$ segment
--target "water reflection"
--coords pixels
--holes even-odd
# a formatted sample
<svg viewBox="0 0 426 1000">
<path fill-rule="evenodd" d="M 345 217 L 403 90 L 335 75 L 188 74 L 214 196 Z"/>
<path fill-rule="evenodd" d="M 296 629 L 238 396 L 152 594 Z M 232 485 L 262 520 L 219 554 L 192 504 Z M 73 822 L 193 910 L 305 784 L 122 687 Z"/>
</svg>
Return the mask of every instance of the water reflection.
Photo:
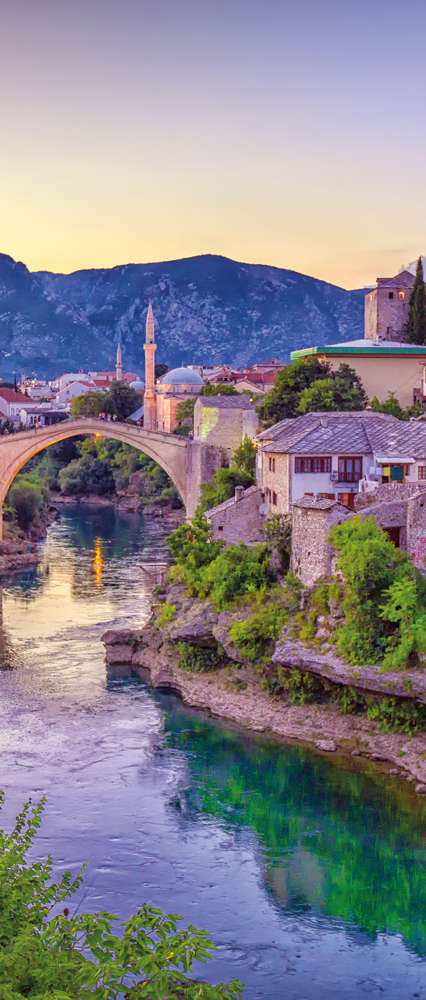
<svg viewBox="0 0 426 1000">
<path fill-rule="evenodd" d="M 106 509 L 96 511 L 81 507 L 68 512 L 50 529 L 40 567 L 7 581 L 3 589 L 4 617 L 0 656 L 6 669 L 0 673 L 0 757 L 8 823 L 28 796 L 48 798 L 39 845 L 40 853 L 52 852 L 57 873 L 90 859 L 81 907 L 116 911 L 125 919 L 144 901 L 183 914 L 187 922 L 207 927 L 219 947 L 211 966 L 199 972 L 214 981 L 240 977 L 246 985 L 245 1000 L 358 1000 L 367 992 L 395 1000 L 420 994 L 424 902 L 421 875 L 422 848 L 419 801 L 376 773 L 361 774 L 296 747 L 290 749 L 251 739 L 185 708 L 175 698 L 152 694 L 136 679 L 105 685 L 104 653 L 99 637 L 107 628 L 140 627 L 149 615 L 151 585 L 142 565 L 164 559 L 166 526 Z"/>
<path fill-rule="evenodd" d="M 253 829 L 261 846 L 265 886 L 280 907 L 293 914 L 311 910 L 354 925 L 374 939 L 381 933 L 402 933 L 410 946 L 423 954 L 426 946 L 426 885 L 424 877 L 424 810 L 413 808 L 413 796 L 377 772 L 361 773 L 330 763 L 301 747 L 282 747 L 244 737 L 220 724 L 212 723 L 180 705 L 172 696 L 157 695 L 165 712 L 168 745 L 184 750 L 192 779 L 172 806 L 182 815 L 217 817 L 233 830 Z"/>
<path fill-rule="evenodd" d="M 93 562 L 93 567 L 96 586 L 99 590 L 102 584 L 103 556 L 102 555 L 102 542 L 99 536 L 95 540 L 95 544 Z"/>
</svg>

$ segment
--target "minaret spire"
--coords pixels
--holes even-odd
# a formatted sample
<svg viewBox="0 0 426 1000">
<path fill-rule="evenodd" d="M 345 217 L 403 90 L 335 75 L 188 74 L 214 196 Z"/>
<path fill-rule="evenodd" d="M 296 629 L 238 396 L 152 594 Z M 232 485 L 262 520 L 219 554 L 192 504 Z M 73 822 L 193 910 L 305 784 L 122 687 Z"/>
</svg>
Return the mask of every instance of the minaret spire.
<svg viewBox="0 0 426 1000">
<path fill-rule="evenodd" d="M 122 360 L 121 343 L 119 338 L 117 349 L 116 358 L 116 381 L 122 381 L 123 372 L 122 367 Z"/>
<path fill-rule="evenodd" d="M 155 382 L 155 353 L 156 349 L 155 338 L 155 324 L 151 300 L 149 300 L 146 322 L 146 332 L 144 348 L 145 356 L 145 382 L 144 405 L 144 427 L 149 430 L 156 430 L 157 422 Z"/>
</svg>

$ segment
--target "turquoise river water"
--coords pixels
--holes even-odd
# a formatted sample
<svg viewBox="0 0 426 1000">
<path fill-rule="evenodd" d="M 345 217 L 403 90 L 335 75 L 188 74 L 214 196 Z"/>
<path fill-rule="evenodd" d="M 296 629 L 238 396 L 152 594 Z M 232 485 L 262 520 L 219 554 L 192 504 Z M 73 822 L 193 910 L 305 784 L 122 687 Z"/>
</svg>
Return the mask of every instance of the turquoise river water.
<svg viewBox="0 0 426 1000">
<path fill-rule="evenodd" d="M 213 982 L 238 977 L 245 983 L 245 1000 L 358 1000 L 363 997 L 426 998 L 425 953 L 425 891 L 421 804 L 411 791 L 373 769 L 357 773 L 352 763 L 326 759 L 304 748 L 278 745 L 246 734 L 184 707 L 173 694 L 150 692 L 139 680 L 107 681 L 101 635 L 109 627 L 140 626 L 149 614 L 149 589 L 141 562 L 165 558 L 165 529 L 157 522 L 82 506 L 67 509 L 49 531 L 40 567 L 3 581 L 0 644 L 0 714 L 1 786 L 7 794 L 1 825 L 8 824 L 27 796 L 48 796 L 37 852 L 52 852 L 58 872 L 90 861 L 84 888 L 75 905 L 82 909 L 108 908 L 126 917 L 143 901 L 183 915 L 185 920 L 207 929 L 219 947 L 212 962 L 200 972 Z"/>
</svg>

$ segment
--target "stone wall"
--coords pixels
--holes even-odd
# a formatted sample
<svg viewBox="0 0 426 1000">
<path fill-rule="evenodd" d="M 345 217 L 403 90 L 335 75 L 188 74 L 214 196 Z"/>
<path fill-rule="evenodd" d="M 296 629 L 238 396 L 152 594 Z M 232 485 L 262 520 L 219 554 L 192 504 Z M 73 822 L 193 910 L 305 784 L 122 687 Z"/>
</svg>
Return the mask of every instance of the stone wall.
<svg viewBox="0 0 426 1000">
<path fill-rule="evenodd" d="M 409 498 L 407 503 L 406 542 L 407 551 L 415 566 L 419 569 L 424 571 L 426 568 L 426 491 L 424 490 Z"/>
<path fill-rule="evenodd" d="M 243 542 L 249 546 L 263 540 L 262 530 L 266 519 L 266 514 L 261 512 L 263 504 L 263 493 L 258 487 L 254 486 L 246 490 L 237 488 L 235 497 L 208 511 L 204 514 L 212 526 L 214 538 L 222 540 L 228 545 Z"/>
<path fill-rule="evenodd" d="M 287 514 L 290 510 L 290 454 L 278 453 L 275 454 L 266 452 L 262 449 L 260 457 L 261 465 L 261 469 L 259 480 L 262 484 L 266 500 L 269 504 L 271 513 Z M 277 502 L 274 504 L 274 493 L 276 494 Z M 269 467 L 271 459 L 272 468 Z"/>
<path fill-rule="evenodd" d="M 197 399 L 194 409 L 194 440 L 221 449 L 226 453 L 228 460 L 231 460 L 234 452 L 241 444 L 244 436 L 254 437 L 258 428 L 258 418 L 254 409 L 248 407 L 245 399 L 235 401 L 233 397 L 227 397 L 233 402 L 228 405 L 224 405 L 218 401 L 217 405 L 209 399 L 207 403 L 205 398 Z"/>
<path fill-rule="evenodd" d="M 333 572 L 333 561 L 335 557 L 335 551 L 327 539 L 333 526 L 342 522 L 352 515 L 348 508 L 336 501 L 312 500 L 305 499 L 293 504 L 292 521 L 292 544 L 291 569 L 305 587 L 311 587 L 320 579 L 330 577 Z"/>
</svg>

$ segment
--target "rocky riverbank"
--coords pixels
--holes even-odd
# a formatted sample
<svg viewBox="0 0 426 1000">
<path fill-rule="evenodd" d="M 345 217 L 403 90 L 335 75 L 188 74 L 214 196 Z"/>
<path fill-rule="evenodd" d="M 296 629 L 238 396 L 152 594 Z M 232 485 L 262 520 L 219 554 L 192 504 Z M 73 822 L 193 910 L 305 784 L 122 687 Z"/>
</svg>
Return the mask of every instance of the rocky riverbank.
<svg viewBox="0 0 426 1000">
<path fill-rule="evenodd" d="M 3 538 L 0 544 L 0 577 L 28 568 L 37 564 L 40 557 L 40 543 L 45 539 L 49 525 L 55 521 L 59 515 L 56 506 L 48 503 L 34 518 L 27 532 L 21 530 L 15 525 L 4 521 L 3 532 Z"/>
<path fill-rule="evenodd" d="M 426 739 L 424 734 L 409 735 L 395 732 L 382 732 L 378 723 L 368 718 L 366 714 L 342 714 L 333 703 L 292 704 L 286 696 L 270 694 L 262 688 L 261 678 L 253 666 L 243 660 L 228 638 L 229 625 L 237 613 L 241 619 L 242 612 L 216 612 L 209 603 L 186 598 L 181 587 L 168 587 L 167 599 L 176 609 L 173 620 L 161 625 L 162 606 L 155 608 L 151 619 L 141 631 L 108 631 L 103 637 L 108 668 L 116 675 L 130 672 L 140 676 L 154 687 L 174 689 L 185 703 L 231 721 L 236 724 L 279 739 L 312 744 L 319 752 L 349 755 L 361 761 L 368 759 L 392 774 L 413 782 L 418 794 L 426 793 Z M 385 693 L 397 698 L 412 698 L 420 703 L 426 701 L 426 680 L 422 669 L 396 674 L 383 674 L 376 668 L 352 668 L 330 653 L 318 654 L 295 640 L 290 640 L 283 629 L 283 634 L 271 657 L 285 671 L 294 670 L 319 675 L 333 685 L 372 693 L 373 698 Z M 226 665 L 207 672 L 195 672 L 178 666 L 179 651 L 186 646 L 200 650 L 216 648 L 219 642 Z"/>
</svg>

